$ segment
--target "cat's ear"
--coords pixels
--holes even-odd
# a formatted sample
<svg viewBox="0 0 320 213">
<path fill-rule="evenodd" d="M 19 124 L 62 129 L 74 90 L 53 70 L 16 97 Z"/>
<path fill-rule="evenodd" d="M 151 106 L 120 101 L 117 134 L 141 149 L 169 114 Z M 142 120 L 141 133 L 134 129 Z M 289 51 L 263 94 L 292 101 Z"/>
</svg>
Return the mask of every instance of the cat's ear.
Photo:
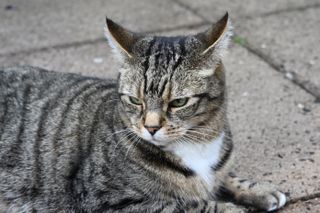
<svg viewBox="0 0 320 213">
<path fill-rule="evenodd" d="M 207 30 L 204 32 L 197 34 L 196 37 L 198 39 L 203 43 L 204 47 L 200 55 L 204 55 L 213 51 L 219 56 L 223 56 L 223 54 L 227 49 L 229 44 L 230 38 L 232 35 L 232 27 L 229 18 L 228 12 L 226 12 L 226 14 L 218 21 L 214 24 Z"/>
<path fill-rule="evenodd" d="M 121 58 L 124 56 L 131 58 L 133 57 L 132 48 L 133 46 L 139 38 L 140 37 L 136 34 L 124 28 L 111 20 L 107 18 L 106 19 L 106 23 L 105 34 L 108 40 L 109 44 L 114 52 Z"/>
</svg>

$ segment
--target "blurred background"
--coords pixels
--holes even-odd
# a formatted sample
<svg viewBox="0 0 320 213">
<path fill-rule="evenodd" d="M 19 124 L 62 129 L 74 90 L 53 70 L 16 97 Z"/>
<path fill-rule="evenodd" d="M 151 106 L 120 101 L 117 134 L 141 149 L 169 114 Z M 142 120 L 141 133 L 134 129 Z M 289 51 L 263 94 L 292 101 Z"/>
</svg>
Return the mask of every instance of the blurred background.
<svg viewBox="0 0 320 213">
<path fill-rule="evenodd" d="M 231 17 L 235 34 L 229 53 L 224 59 L 227 72 L 227 82 L 229 90 L 229 117 L 233 132 L 236 149 L 235 170 L 243 176 L 270 181 L 281 186 L 282 190 L 288 194 L 291 200 L 289 205 L 282 212 L 295 213 L 320 211 L 320 44 L 320 0 L 227 0 L 223 1 L 213 0 L 89 0 L 0 0 L 0 67 L 19 65 L 31 65 L 61 72 L 72 72 L 105 78 L 116 78 L 118 66 L 103 35 L 106 16 L 133 31 L 165 35 L 177 35 L 190 34 L 203 30 L 228 11 Z"/>
</svg>

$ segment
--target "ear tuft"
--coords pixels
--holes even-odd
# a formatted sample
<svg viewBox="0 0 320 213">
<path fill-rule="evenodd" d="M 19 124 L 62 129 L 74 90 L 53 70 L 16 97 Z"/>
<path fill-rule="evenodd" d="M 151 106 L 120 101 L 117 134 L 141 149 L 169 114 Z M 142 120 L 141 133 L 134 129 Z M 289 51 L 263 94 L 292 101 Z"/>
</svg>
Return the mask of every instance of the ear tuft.
<svg viewBox="0 0 320 213">
<path fill-rule="evenodd" d="M 110 19 L 106 18 L 106 22 L 105 35 L 107 38 L 110 45 L 114 53 L 122 58 L 124 53 L 127 57 L 131 58 L 133 57 L 132 48 L 135 43 L 138 39 L 138 36 L 134 33 L 127 30 Z"/>
<path fill-rule="evenodd" d="M 232 30 L 231 21 L 230 23 L 228 12 L 226 12 L 226 14 L 218 21 L 214 24 L 206 31 L 195 36 L 203 43 L 205 47 L 203 51 L 202 50 L 201 55 L 204 55 L 212 50 L 219 56 L 222 57 L 228 48 L 231 36 L 233 35 Z"/>
</svg>

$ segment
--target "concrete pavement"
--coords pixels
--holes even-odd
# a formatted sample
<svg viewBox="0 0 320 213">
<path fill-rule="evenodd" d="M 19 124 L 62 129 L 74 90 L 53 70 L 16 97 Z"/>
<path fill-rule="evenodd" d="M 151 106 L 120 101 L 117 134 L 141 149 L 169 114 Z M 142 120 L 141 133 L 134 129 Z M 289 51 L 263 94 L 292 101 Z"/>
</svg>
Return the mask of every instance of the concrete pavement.
<svg viewBox="0 0 320 213">
<path fill-rule="evenodd" d="M 98 0 L 87 1 L 83 0 L 58 1 L 40 0 L 1 0 L 0 5 L 0 66 L 8 66 L 20 64 L 28 64 L 62 72 L 73 72 L 102 77 L 117 77 L 117 66 L 103 35 L 103 29 L 106 15 L 133 30 L 167 35 L 192 33 L 207 26 L 227 10 L 231 15 L 236 34 L 235 41 L 225 61 L 229 91 L 229 114 L 237 150 L 236 169 L 241 176 L 270 181 L 279 185 L 289 196 L 291 201 L 281 212 L 290 213 L 307 212 L 320 213 L 320 65 L 319 61 L 320 53 L 319 39 L 320 29 L 320 0 L 282 0 L 260 1 L 251 0 L 233 1 L 204 0 L 200 1 L 184 0 L 138 0 L 134 1 Z"/>
</svg>

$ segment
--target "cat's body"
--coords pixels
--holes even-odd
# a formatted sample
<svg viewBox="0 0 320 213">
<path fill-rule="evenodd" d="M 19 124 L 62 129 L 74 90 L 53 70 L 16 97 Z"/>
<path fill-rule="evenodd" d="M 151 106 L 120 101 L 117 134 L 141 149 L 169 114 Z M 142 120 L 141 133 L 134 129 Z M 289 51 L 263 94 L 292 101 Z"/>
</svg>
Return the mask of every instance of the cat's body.
<svg viewBox="0 0 320 213">
<path fill-rule="evenodd" d="M 242 208 L 215 200 L 222 187 L 238 202 L 267 210 L 277 209 L 285 204 L 285 196 L 270 185 L 239 179 L 229 172 L 233 145 L 226 115 L 226 98 L 224 68 L 219 58 L 210 59 L 213 70 L 201 69 L 201 75 L 197 77 L 194 71 L 179 71 L 179 67 L 199 68 L 198 63 L 184 63 L 188 57 L 185 52 L 197 52 L 192 37 L 172 38 L 158 37 L 141 40 L 129 37 L 122 31 L 117 37 L 117 32 L 123 30 L 109 21 L 108 25 L 113 37 L 121 44 L 121 48 L 128 54 L 127 65 L 123 66 L 118 82 L 75 75 L 50 72 L 30 67 L 13 68 L 0 72 L 0 212 L 177 212 L 245 212 Z M 192 59 L 206 60 L 209 54 L 217 54 L 208 48 L 199 59 L 192 54 Z M 141 45 L 131 46 L 127 43 L 139 41 Z M 136 73 L 130 75 L 129 67 L 135 67 Z"/>
<path fill-rule="evenodd" d="M 114 206 L 110 209 L 120 209 L 128 203 L 143 202 L 157 203 L 157 201 L 167 202 L 182 201 L 188 203 L 196 198 L 208 200 L 213 194 L 213 186 L 220 186 L 225 174 L 212 176 L 209 184 L 200 176 L 195 175 L 195 172 L 178 164 L 179 159 L 168 152 L 163 152 L 152 145 L 147 143 L 131 144 L 135 141 L 121 133 L 126 127 L 119 119 L 117 107 L 119 101 L 115 82 L 69 74 L 50 72 L 31 67 L 20 67 L 0 72 L 0 96 L 1 140 L 0 163 L 1 170 L 0 177 L 0 193 L 5 201 L 16 208 L 33 209 L 56 212 L 67 209 L 77 212 L 84 211 L 95 211 L 102 212 L 106 206 Z M 231 141 L 223 137 L 220 143 L 228 151 Z M 216 164 L 208 165 L 213 168 L 219 164 L 225 164 L 216 160 Z"/>
</svg>

